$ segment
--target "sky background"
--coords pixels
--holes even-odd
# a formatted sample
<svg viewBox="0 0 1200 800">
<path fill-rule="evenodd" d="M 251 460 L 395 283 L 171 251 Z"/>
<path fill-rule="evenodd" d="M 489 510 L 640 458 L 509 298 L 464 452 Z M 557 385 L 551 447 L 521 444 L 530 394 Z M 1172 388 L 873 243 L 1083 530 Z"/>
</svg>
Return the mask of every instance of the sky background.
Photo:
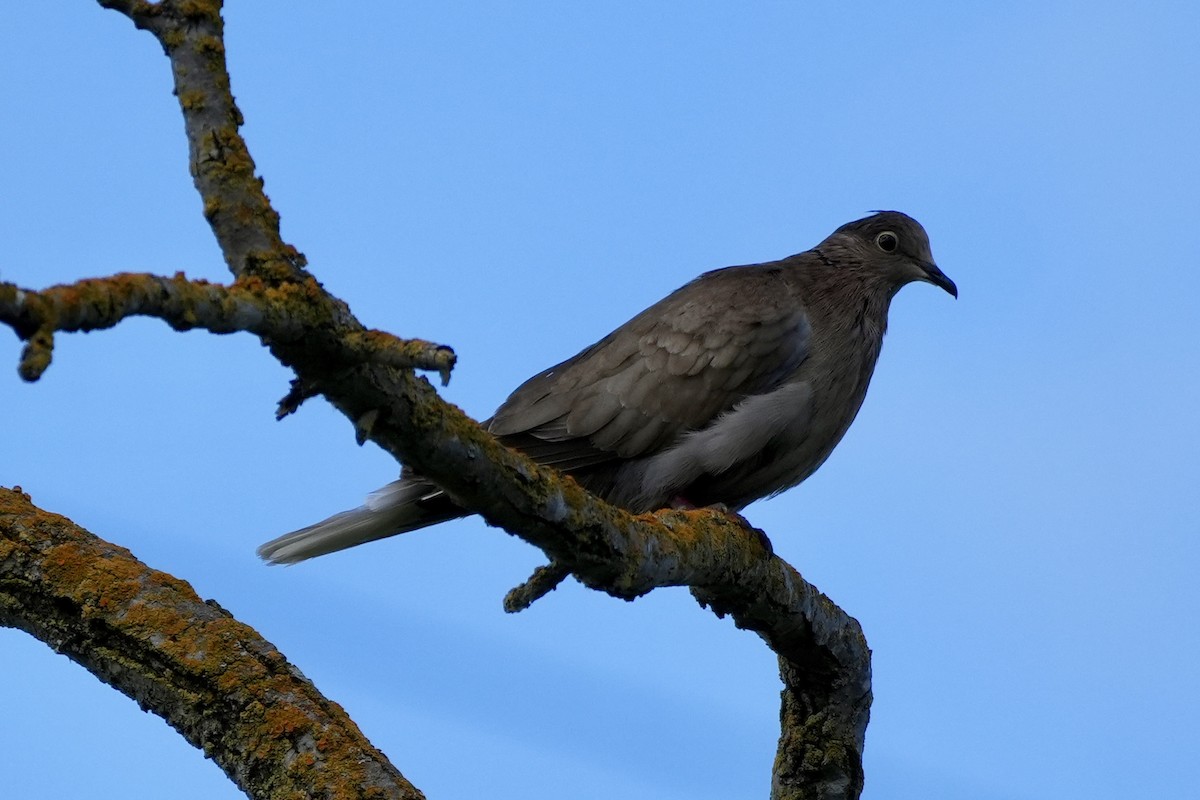
<svg viewBox="0 0 1200 800">
<path fill-rule="evenodd" d="M 927 227 L 936 259 L 962 290 L 958 302 L 926 284 L 905 288 L 893 302 L 890 331 L 864 410 L 828 463 L 799 488 L 746 510 L 782 556 L 862 623 L 874 653 L 874 703 L 866 744 L 866 797 L 1019 800 L 1192 796 L 1197 776 L 1200 400 L 1200 155 L 1200 3 L 1179 2 L 862 2 L 356 3 L 351 6 L 232 0 L 226 13 L 228 59 L 249 145 L 290 241 L 307 254 L 314 273 L 368 325 L 453 345 L 460 360 L 444 396 L 482 420 L 526 377 L 571 355 L 705 269 L 780 258 L 813 246 L 839 225 L 877 208 L 906 210 Z M 17 378 L 18 341 L 0 334 L 0 481 L 190 583 L 277 644 L 429 797 L 766 798 L 776 741 L 779 685 L 774 657 L 757 638 L 700 609 L 684 589 L 660 591 L 629 605 L 570 583 L 516 617 L 501 612 L 501 597 L 543 560 L 535 549 L 476 520 L 460 521 L 286 569 L 261 565 L 256 544 L 350 506 L 395 476 L 398 466 L 375 446 L 356 447 L 350 423 L 317 399 L 280 424 L 272 416 L 290 377 L 250 335 L 176 334 L 156 320 L 131 320 L 108 332 L 58 337 L 52 368 L 33 386 Z M 5 3 L 0 10 L 1 279 L 34 288 L 127 270 L 229 280 L 187 172 L 185 141 L 165 59 L 152 37 L 94 3 Z M 242 796 L 220 771 L 161 722 L 26 634 L 0 629 L 0 793 L 12 797 L 229 798 Z"/>
</svg>

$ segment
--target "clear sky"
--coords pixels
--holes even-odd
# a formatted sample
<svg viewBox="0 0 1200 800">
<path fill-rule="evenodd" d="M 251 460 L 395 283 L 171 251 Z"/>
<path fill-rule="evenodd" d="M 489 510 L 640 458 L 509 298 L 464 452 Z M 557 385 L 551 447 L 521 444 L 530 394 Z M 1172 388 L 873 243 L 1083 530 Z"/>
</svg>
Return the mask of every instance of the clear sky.
<svg viewBox="0 0 1200 800">
<path fill-rule="evenodd" d="M 1200 394 L 1200 237 L 1195 220 L 1200 201 L 1200 3 L 1085 2 L 442 3 L 309 4 L 232 0 L 226 12 L 230 66 L 249 144 L 291 242 L 308 255 L 313 271 L 369 325 L 453 345 L 461 360 L 445 396 L 482 419 L 524 378 L 577 351 L 702 270 L 798 253 L 872 208 L 903 209 L 927 226 L 938 263 L 960 285 L 961 300 L 918 284 L 896 297 L 883 355 L 863 411 L 832 459 L 801 487 L 747 509 L 784 557 L 862 623 L 874 652 L 875 700 L 866 746 L 867 798 L 1019 800 L 1193 796 L 1197 777 Z M 773 656 L 758 639 L 703 611 L 680 589 L 626 604 L 569 584 L 517 617 L 503 614 L 499 600 L 540 562 L 538 551 L 470 519 L 286 569 L 264 567 L 253 554 L 258 542 L 353 505 L 398 469 L 375 447 L 356 448 L 350 423 L 316 400 L 281 424 L 272 415 L 290 377 L 251 337 L 180 333 L 141 319 L 104 333 L 59 337 L 52 369 L 34 386 L 17 378 L 18 341 L 0 335 L 0 485 L 21 484 L 35 500 L 191 583 L 277 644 L 429 797 L 766 798 L 776 737 L 779 686 Z M 30 288 L 128 270 L 228 279 L 188 176 L 181 120 L 158 44 L 117 14 L 81 3 L 5 3 L 0 11 L 1 278 Z M 217 798 L 241 796 L 216 768 L 155 718 L 26 634 L 0 630 L 0 768 L 6 797 Z"/>
</svg>

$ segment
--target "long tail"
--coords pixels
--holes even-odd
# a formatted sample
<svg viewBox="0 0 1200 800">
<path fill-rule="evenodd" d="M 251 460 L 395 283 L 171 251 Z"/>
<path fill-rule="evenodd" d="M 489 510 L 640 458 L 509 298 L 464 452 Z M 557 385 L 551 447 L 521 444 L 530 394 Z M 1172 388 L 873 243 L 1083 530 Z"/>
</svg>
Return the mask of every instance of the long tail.
<svg viewBox="0 0 1200 800">
<path fill-rule="evenodd" d="M 262 559 L 275 564 L 291 564 L 379 539 L 406 532 L 465 515 L 465 511 L 454 503 L 435 485 L 419 478 L 403 478 L 369 494 L 364 506 L 337 514 L 323 521 L 287 534 L 260 546 L 256 552 Z"/>
</svg>

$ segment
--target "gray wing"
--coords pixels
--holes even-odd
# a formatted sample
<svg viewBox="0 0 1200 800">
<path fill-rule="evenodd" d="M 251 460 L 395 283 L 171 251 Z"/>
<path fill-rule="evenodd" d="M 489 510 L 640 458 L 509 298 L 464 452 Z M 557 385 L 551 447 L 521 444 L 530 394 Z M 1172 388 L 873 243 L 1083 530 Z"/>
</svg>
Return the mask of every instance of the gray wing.
<svg viewBox="0 0 1200 800">
<path fill-rule="evenodd" d="M 487 424 L 492 433 L 540 462 L 568 472 L 652 454 L 666 448 L 687 432 L 700 429 L 744 398 L 776 388 L 794 373 L 807 356 L 810 336 L 809 320 L 783 266 L 767 264 L 728 268 L 707 273 L 647 309 L 581 353 L 529 379 L 510 396 Z"/>
</svg>

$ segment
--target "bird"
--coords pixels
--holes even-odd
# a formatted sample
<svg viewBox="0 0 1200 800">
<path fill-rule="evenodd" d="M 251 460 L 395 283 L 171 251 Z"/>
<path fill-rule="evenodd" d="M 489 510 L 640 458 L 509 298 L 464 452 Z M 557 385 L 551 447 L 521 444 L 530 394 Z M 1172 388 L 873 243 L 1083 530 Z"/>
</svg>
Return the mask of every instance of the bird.
<svg viewBox="0 0 1200 800">
<path fill-rule="evenodd" d="M 934 262 L 926 230 L 913 218 L 898 211 L 881 211 L 843 225 L 810 250 L 776 261 L 711 270 L 681 287 L 574 356 L 535 375 L 517 388 L 482 426 L 502 443 L 570 476 L 590 492 L 633 513 L 717 505 L 736 513 L 757 499 L 778 494 L 802 482 L 824 463 L 860 410 L 881 348 L 890 302 L 900 288 L 914 281 L 930 283 L 958 298 L 957 286 Z M 370 494 L 364 505 L 262 544 L 257 553 L 269 563 L 290 564 L 469 514 L 433 482 L 404 467 L 400 479 Z"/>
</svg>

